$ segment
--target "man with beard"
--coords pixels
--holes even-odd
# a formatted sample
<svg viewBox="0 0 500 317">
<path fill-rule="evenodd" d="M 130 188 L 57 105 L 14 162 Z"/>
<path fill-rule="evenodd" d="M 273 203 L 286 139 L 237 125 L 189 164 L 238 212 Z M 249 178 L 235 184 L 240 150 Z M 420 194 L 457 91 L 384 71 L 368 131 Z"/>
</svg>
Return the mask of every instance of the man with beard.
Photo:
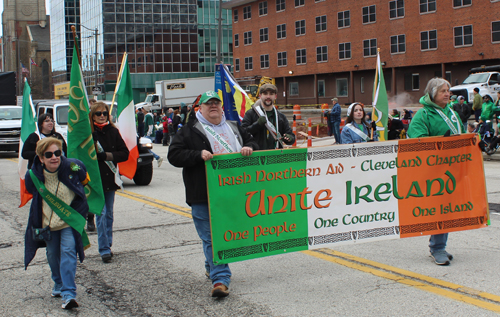
<svg viewBox="0 0 500 317">
<path fill-rule="evenodd" d="M 250 111 L 247 111 L 242 122 L 242 127 L 251 134 L 257 142 L 260 150 L 283 148 L 282 142 L 288 145 L 294 144 L 295 136 L 285 115 L 278 111 L 274 106 L 274 101 L 277 96 L 277 87 L 272 84 L 265 84 L 260 87 L 259 94 L 259 98 Z M 273 135 L 273 131 L 277 131 L 276 139 Z M 261 114 L 257 113 L 260 109 Z"/>
</svg>

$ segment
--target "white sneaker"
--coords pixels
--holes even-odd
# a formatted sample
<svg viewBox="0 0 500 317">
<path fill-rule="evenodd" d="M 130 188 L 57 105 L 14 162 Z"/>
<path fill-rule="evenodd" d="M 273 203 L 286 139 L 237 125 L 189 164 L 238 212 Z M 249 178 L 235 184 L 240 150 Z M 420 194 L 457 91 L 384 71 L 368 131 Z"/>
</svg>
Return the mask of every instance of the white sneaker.
<svg viewBox="0 0 500 317">
<path fill-rule="evenodd" d="M 157 161 L 158 167 L 158 168 L 162 165 L 163 159 L 161 156 Z"/>
</svg>

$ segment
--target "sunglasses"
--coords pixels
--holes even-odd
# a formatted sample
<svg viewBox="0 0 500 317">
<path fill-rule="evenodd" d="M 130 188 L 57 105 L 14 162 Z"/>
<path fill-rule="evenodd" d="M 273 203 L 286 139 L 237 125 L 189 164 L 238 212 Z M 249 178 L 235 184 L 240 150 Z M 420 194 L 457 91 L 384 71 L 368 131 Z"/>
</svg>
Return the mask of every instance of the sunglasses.
<svg viewBox="0 0 500 317">
<path fill-rule="evenodd" d="M 61 150 L 57 150 L 53 152 L 48 151 L 44 153 L 44 157 L 48 159 L 52 158 L 53 155 L 57 156 L 55 157 L 60 157 L 62 155 L 62 151 Z"/>
<path fill-rule="evenodd" d="M 108 116 L 109 112 L 107 111 L 101 111 L 103 112 L 99 111 L 96 111 L 94 114 L 99 117 L 99 116 L 104 115 L 104 116 Z"/>
</svg>

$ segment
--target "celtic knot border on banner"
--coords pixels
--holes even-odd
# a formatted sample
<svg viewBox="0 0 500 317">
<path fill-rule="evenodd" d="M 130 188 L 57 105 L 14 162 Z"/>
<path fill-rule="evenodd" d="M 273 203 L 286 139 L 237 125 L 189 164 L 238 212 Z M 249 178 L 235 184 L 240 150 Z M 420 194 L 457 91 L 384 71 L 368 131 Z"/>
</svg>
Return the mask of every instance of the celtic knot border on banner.
<svg viewBox="0 0 500 317">
<path fill-rule="evenodd" d="M 317 245 L 324 244 L 333 243 L 352 240 L 353 238 L 351 234 L 351 232 L 344 232 L 342 233 L 337 233 L 325 235 L 314 236 L 309 238 L 309 245 Z"/>
<path fill-rule="evenodd" d="M 410 225 L 406 225 L 400 226 L 401 235 L 402 234 L 406 234 L 418 232 L 424 232 L 428 231 L 437 230 L 438 229 L 437 222 L 433 222 L 429 223 L 415 224 Z"/>
<path fill-rule="evenodd" d="M 296 247 L 307 246 L 307 238 L 303 237 L 305 238 L 300 238 L 290 239 L 279 241 L 271 242 L 269 243 L 269 247 L 267 251 L 268 252 L 279 250 L 284 250 Z M 264 250 L 266 249 L 265 247 Z"/>
<path fill-rule="evenodd" d="M 333 150 L 317 151 L 309 153 L 312 154 L 312 158 L 310 157 L 309 156 L 309 160 L 315 161 L 316 160 L 320 160 L 338 158 L 352 157 L 352 154 L 350 149 L 335 149 L 337 150 Z"/>
<path fill-rule="evenodd" d="M 399 231 L 399 229 L 395 226 L 391 226 L 393 227 L 385 227 L 377 228 L 362 230 L 358 231 L 358 235 L 357 238 L 360 239 L 365 239 L 383 236 L 396 235 Z"/>
<path fill-rule="evenodd" d="M 223 169 L 236 168 L 248 166 L 253 166 L 260 165 L 259 157 L 255 156 L 251 156 L 249 157 L 243 157 L 231 159 L 219 160 L 213 160 L 212 163 L 212 167 L 215 169 Z"/>
<path fill-rule="evenodd" d="M 456 228 L 469 226 L 481 224 L 481 220 L 477 217 L 472 217 L 470 218 L 464 218 L 448 220 L 442 222 L 442 229 Z"/>
<path fill-rule="evenodd" d="M 404 144 L 399 144 L 399 152 L 412 152 L 419 151 L 436 150 L 436 142 L 420 142 L 416 143 Z"/>
<path fill-rule="evenodd" d="M 270 155 L 265 157 L 265 165 L 269 165 L 281 163 L 286 163 L 297 162 L 306 161 L 306 152 L 302 152 L 304 153 L 292 153 L 288 154 Z"/>
<path fill-rule="evenodd" d="M 244 256 L 250 255 L 252 254 L 263 253 L 263 249 L 262 244 L 257 244 L 255 245 L 245 246 L 237 248 L 230 249 L 218 251 L 218 255 L 220 259 L 227 259 Z"/>
<path fill-rule="evenodd" d="M 362 156 L 377 155 L 390 153 L 394 153 L 394 146 L 392 145 L 387 145 L 383 146 L 362 147 L 356 149 L 356 156 Z"/>
<path fill-rule="evenodd" d="M 472 139 L 462 139 L 458 140 L 448 141 L 443 142 L 443 150 L 460 148 L 463 147 L 472 146 Z"/>
</svg>

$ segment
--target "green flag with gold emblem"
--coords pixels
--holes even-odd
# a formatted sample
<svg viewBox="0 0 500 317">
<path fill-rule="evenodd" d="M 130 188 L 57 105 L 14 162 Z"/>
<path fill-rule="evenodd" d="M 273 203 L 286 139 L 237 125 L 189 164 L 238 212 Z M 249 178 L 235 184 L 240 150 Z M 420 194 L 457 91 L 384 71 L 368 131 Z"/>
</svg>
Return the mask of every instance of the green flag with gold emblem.
<svg viewBox="0 0 500 317">
<path fill-rule="evenodd" d="M 96 156 L 96 152 L 91 130 L 89 115 L 88 99 L 82 74 L 78 59 L 77 51 L 75 46 L 73 54 L 70 83 L 68 124 L 68 153 L 67 157 L 79 159 L 83 162 L 87 169 L 90 179 L 89 183 L 85 188 L 89 206 L 89 211 L 95 214 L 100 215 L 104 206 L 104 196 L 99 168 Z"/>
</svg>

